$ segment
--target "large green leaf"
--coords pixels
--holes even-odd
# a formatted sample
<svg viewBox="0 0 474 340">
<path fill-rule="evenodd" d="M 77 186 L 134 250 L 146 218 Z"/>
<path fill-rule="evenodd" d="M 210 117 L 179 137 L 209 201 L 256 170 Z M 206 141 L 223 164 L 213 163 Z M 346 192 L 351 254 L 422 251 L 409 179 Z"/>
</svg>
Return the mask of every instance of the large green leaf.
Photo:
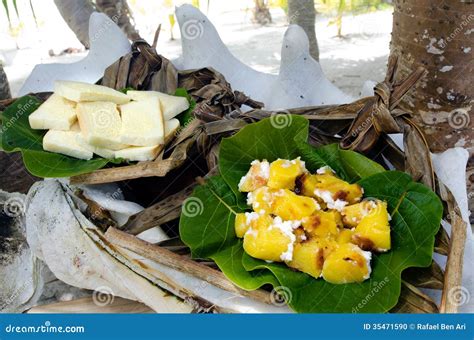
<svg viewBox="0 0 474 340">
<path fill-rule="evenodd" d="M 74 158 L 51 152 L 43 151 L 42 145 L 42 141 L 45 131 L 31 129 L 28 120 L 28 116 L 38 108 L 40 103 L 37 99 L 31 96 L 24 96 L 17 100 L 2 113 L 2 140 L 1 145 L 5 152 L 13 152 L 20 151 L 23 157 L 23 161 L 28 171 L 32 174 L 39 177 L 68 177 L 94 171 L 105 166 L 110 160 L 100 158 L 96 158 L 87 161 Z"/>
<path fill-rule="evenodd" d="M 183 240 L 191 249 L 194 257 L 204 257 L 214 259 L 225 275 L 239 286 L 248 289 L 258 288 L 263 283 L 271 283 L 286 287 L 286 296 L 291 307 L 297 312 L 386 312 L 397 303 L 401 285 L 401 272 L 408 267 L 424 267 L 430 264 L 433 250 L 434 236 L 439 228 L 442 211 L 440 200 L 430 189 L 413 181 L 408 175 L 400 172 L 386 171 L 379 165 L 357 153 L 340 150 L 335 144 L 315 149 L 306 143 L 308 120 L 298 116 L 292 116 L 283 128 L 269 118 L 248 126 L 232 137 L 222 141 L 219 160 L 221 176 L 213 179 L 205 185 L 197 188 L 189 200 L 198 199 L 202 204 L 199 216 L 191 216 L 183 211 L 180 224 L 180 232 Z M 328 164 L 347 180 L 358 181 L 365 188 L 365 196 L 387 201 L 392 218 L 392 249 L 387 253 L 373 256 L 371 278 L 362 283 L 335 285 L 290 269 L 283 264 L 271 263 L 252 258 L 239 249 L 241 242 L 235 235 L 233 227 L 235 213 L 245 210 L 244 196 L 237 189 L 238 181 L 247 171 L 252 160 L 265 158 L 271 161 L 278 158 L 292 158 L 301 156 L 311 171 Z M 274 277 L 269 276 L 270 270 Z"/>
</svg>

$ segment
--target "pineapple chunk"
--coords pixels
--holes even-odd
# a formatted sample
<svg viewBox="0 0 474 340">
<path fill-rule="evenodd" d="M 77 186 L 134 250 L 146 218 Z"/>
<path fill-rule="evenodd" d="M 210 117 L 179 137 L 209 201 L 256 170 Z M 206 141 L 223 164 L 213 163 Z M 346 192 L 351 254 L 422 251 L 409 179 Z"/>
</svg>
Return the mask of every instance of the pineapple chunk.
<svg viewBox="0 0 474 340">
<path fill-rule="evenodd" d="M 376 207 L 371 210 L 369 214 L 362 218 L 362 219 L 356 228 L 353 238 L 353 242 L 363 249 L 366 250 L 374 250 L 380 252 L 388 251 L 391 247 L 391 243 L 389 219 L 389 215 L 387 209 L 387 202 L 377 201 Z"/>
<path fill-rule="evenodd" d="M 52 94 L 41 106 L 28 117 L 30 126 L 33 129 L 42 129 L 61 130 L 68 131 L 76 120 L 76 113 L 75 109 L 76 103 L 68 100 L 56 94 Z"/>
<path fill-rule="evenodd" d="M 247 204 L 251 205 L 253 210 L 261 214 L 272 214 L 272 209 L 273 195 L 276 191 L 265 186 L 259 188 L 252 192 L 248 193 L 247 200 Z"/>
<path fill-rule="evenodd" d="M 362 250 L 354 244 L 347 243 L 342 245 L 341 245 L 326 258 L 323 265 L 322 274 L 323 278 L 327 281 L 334 284 L 343 284 L 357 282 L 362 282 L 370 277 L 371 269 L 370 265 L 371 253 Z"/>
<path fill-rule="evenodd" d="M 345 226 L 351 227 L 355 227 L 359 224 L 363 217 L 369 214 L 372 209 L 376 207 L 376 202 L 372 200 L 363 200 L 362 202 L 348 206 L 344 207 L 341 212 L 343 218 L 343 222 Z"/>
<path fill-rule="evenodd" d="M 354 235 L 354 230 L 352 229 L 341 229 L 336 239 L 337 243 L 340 244 L 351 243 L 353 235 Z"/>
<path fill-rule="evenodd" d="M 341 218 L 339 213 L 335 211 L 315 211 L 313 215 L 303 218 L 302 225 L 304 229 L 309 235 L 322 238 L 335 237 L 339 234 L 339 228 L 337 228 L 341 226 Z"/>
<path fill-rule="evenodd" d="M 287 160 L 279 159 L 271 163 L 270 168 L 269 180 L 267 185 L 271 188 L 276 189 L 289 189 L 293 190 L 295 186 L 295 182 L 296 178 L 306 172 L 305 163 L 298 158 L 291 161 Z"/>
<path fill-rule="evenodd" d="M 324 252 L 319 243 L 317 239 L 312 239 L 305 242 L 296 243 L 294 247 L 293 257 L 292 261 L 286 263 L 290 267 L 306 273 L 316 278 L 320 277 L 323 266 L 324 260 Z"/>
<path fill-rule="evenodd" d="M 362 188 L 357 184 L 350 184 L 338 178 L 331 172 L 326 172 L 314 175 L 304 175 L 297 180 L 297 186 L 295 190 L 297 192 L 307 196 L 316 198 L 324 207 L 341 211 L 348 203 L 351 204 L 358 202 L 362 197 Z"/>
<path fill-rule="evenodd" d="M 71 101 L 78 102 L 104 101 L 108 102 L 112 102 L 116 104 L 123 104 L 129 102 L 130 98 L 125 94 L 108 87 L 80 82 L 70 81 L 55 81 L 55 93 Z"/>
<path fill-rule="evenodd" d="M 243 237 L 248 230 L 250 226 L 247 222 L 247 214 L 252 214 L 250 213 L 237 213 L 236 215 L 234 224 L 236 236 L 239 238 L 243 238 Z"/>
<path fill-rule="evenodd" d="M 301 220 L 306 217 L 311 216 L 315 211 L 320 209 L 319 205 L 313 198 L 296 195 L 295 193 L 287 189 L 282 189 L 277 192 L 273 194 L 272 213 L 280 217 L 284 220 Z"/>
<path fill-rule="evenodd" d="M 156 97 L 150 97 L 150 98 L 140 101 L 131 102 L 120 106 L 122 125 L 120 133 L 121 142 L 128 145 L 139 146 L 153 146 L 161 144 L 164 144 L 165 132 L 163 116 L 160 107 L 159 99 Z"/>
<path fill-rule="evenodd" d="M 266 186 L 269 178 L 270 170 L 269 172 L 270 166 L 267 160 L 260 161 L 256 160 L 251 163 L 250 169 L 246 175 L 242 177 L 238 185 L 239 191 L 244 192 L 251 192 L 261 187 Z"/>
<path fill-rule="evenodd" d="M 293 256 L 293 248 L 296 237 L 292 231 L 299 227 L 300 223 L 296 221 L 282 221 L 280 217 L 273 218 L 268 215 L 258 215 L 251 223 L 251 227 L 247 231 L 244 236 L 243 248 L 251 256 L 262 260 L 279 262 L 286 261 L 291 261 Z"/>
<path fill-rule="evenodd" d="M 82 102 L 77 104 L 77 114 L 82 134 L 88 143 L 96 147 L 114 150 L 118 150 L 126 148 L 128 145 L 121 143 L 120 138 L 120 134 L 122 123 L 116 104 L 109 102 Z"/>
</svg>

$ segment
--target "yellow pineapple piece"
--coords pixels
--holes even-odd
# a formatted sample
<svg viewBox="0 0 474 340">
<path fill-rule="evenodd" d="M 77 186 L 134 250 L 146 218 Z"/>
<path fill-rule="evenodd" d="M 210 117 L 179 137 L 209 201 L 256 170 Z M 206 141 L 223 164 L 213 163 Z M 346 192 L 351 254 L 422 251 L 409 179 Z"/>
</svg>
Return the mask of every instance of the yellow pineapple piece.
<svg viewBox="0 0 474 340">
<path fill-rule="evenodd" d="M 279 159 L 275 161 L 270 164 L 270 174 L 267 186 L 274 189 L 289 189 L 293 190 L 295 186 L 295 181 L 297 177 L 301 175 L 306 171 L 304 162 L 298 158 L 294 160 L 287 160 Z"/>
<path fill-rule="evenodd" d="M 235 232 L 237 237 L 242 238 L 249 228 L 250 226 L 247 222 L 247 218 L 246 213 L 237 213 L 235 219 L 235 224 L 234 222 L 235 228 Z"/>
<path fill-rule="evenodd" d="M 329 237 L 334 237 L 334 238 L 338 235 L 339 231 L 338 227 L 342 226 L 341 222 L 341 218 L 340 214 L 336 211 L 315 211 L 311 216 L 307 217 L 302 220 L 302 225 L 304 229 L 308 234 L 312 236 L 324 238 Z"/>
<path fill-rule="evenodd" d="M 376 201 L 376 207 L 372 208 L 369 214 L 362 218 L 360 222 L 355 229 L 353 238 L 353 242 L 363 249 L 366 250 L 373 250 L 379 252 L 383 252 L 388 251 L 391 247 L 391 243 L 389 219 L 389 215 L 387 209 L 387 203 L 382 201 Z"/>
<path fill-rule="evenodd" d="M 319 278 L 321 273 L 324 261 L 324 251 L 321 247 L 317 239 L 312 239 L 307 241 L 295 244 L 293 253 L 293 257 L 292 261 L 286 263 L 290 267 L 306 273 L 316 278 Z"/>
<path fill-rule="evenodd" d="M 350 243 L 354 234 L 354 230 L 352 229 L 341 229 L 336 239 L 337 243 L 340 244 Z"/>
<path fill-rule="evenodd" d="M 238 185 L 239 191 L 244 192 L 251 192 L 257 189 L 266 185 L 269 178 L 270 172 L 270 166 L 267 160 L 260 161 L 256 160 L 251 163 L 250 168 L 246 175 L 242 177 Z"/>
<path fill-rule="evenodd" d="M 323 278 L 327 281 L 334 284 L 343 284 L 357 282 L 362 282 L 370 277 L 371 269 L 370 265 L 371 253 L 362 250 L 354 244 L 347 243 L 342 245 L 341 245 L 326 258 L 323 265 L 322 274 Z"/>
<path fill-rule="evenodd" d="M 316 210 L 320 209 L 319 205 L 313 198 L 296 195 L 295 193 L 287 189 L 282 189 L 277 192 L 273 194 L 272 213 L 280 217 L 284 220 L 300 220 L 304 218 L 312 215 Z"/>
<path fill-rule="evenodd" d="M 249 193 L 247 197 L 247 204 L 251 205 L 254 211 L 260 214 L 270 214 L 272 210 L 273 194 L 277 191 L 269 188 L 265 186 L 259 188 L 254 191 Z"/>
<path fill-rule="evenodd" d="M 352 204 L 360 201 L 363 193 L 362 188 L 357 184 L 350 184 L 337 177 L 331 172 L 324 172 L 324 173 L 312 175 L 302 175 L 297 181 L 296 192 L 311 197 L 316 198 L 320 204 L 325 203 L 323 208 L 327 208 L 341 210 L 347 203 Z"/>
<path fill-rule="evenodd" d="M 243 247 L 247 254 L 251 256 L 262 260 L 279 262 L 286 261 L 291 261 L 293 254 L 293 247 L 296 237 L 293 232 L 300 224 L 294 221 L 283 221 L 278 216 L 274 219 L 267 215 L 259 215 L 252 224 L 245 234 L 244 237 Z"/>
<path fill-rule="evenodd" d="M 345 226 L 351 227 L 355 227 L 359 224 L 363 217 L 369 214 L 371 210 L 377 207 L 377 202 L 373 200 L 363 200 L 362 202 L 344 207 L 341 212 L 343 218 L 343 222 Z"/>
</svg>

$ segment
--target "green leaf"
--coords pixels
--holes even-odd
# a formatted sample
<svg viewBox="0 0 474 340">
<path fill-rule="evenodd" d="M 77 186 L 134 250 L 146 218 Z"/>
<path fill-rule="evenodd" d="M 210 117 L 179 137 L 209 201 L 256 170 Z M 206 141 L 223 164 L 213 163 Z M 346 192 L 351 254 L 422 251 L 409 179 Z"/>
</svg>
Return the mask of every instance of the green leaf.
<svg viewBox="0 0 474 340">
<path fill-rule="evenodd" d="M 198 187 L 194 190 L 193 195 L 183 203 L 180 225 L 180 237 L 191 249 L 193 258 L 209 258 L 213 259 L 226 276 L 243 289 L 256 289 L 267 283 L 276 285 L 278 283 L 272 274 L 266 269 L 253 273 L 246 271 L 242 264 L 242 257 L 244 253 L 241 240 L 236 237 L 234 230 L 235 213 L 244 212 L 238 207 L 236 198 L 220 176 L 209 178 L 206 184 Z"/>
<path fill-rule="evenodd" d="M 28 120 L 28 116 L 38 108 L 41 103 L 35 98 L 31 96 L 25 96 L 20 98 L 8 107 L 2 114 L 2 129 L 0 146 L 7 152 L 21 152 L 25 166 L 30 173 L 38 177 L 68 177 L 94 171 L 103 167 L 110 162 L 115 163 L 121 162 L 119 160 L 109 160 L 101 158 L 96 158 L 87 161 L 74 158 L 55 153 L 43 151 L 42 145 L 42 141 L 45 131 L 31 129 Z"/>
<path fill-rule="evenodd" d="M 189 217 L 183 208 L 180 225 L 180 233 L 183 240 L 191 249 L 193 257 L 204 257 L 214 259 L 219 267 L 227 277 L 241 287 L 253 289 L 277 279 L 272 285 L 287 287 L 289 306 L 298 312 L 386 312 L 398 302 L 401 284 L 401 273 L 405 268 L 428 266 L 431 262 L 435 235 L 439 229 L 443 206 L 436 194 L 422 184 L 413 182 L 409 175 L 394 171 L 386 171 L 379 165 L 359 154 L 349 151 L 340 150 L 337 145 L 330 145 L 319 148 L 313 148 L 307 144 L 308 121 L 302 117 L 292 116 L 287 125 L 281 128 L 276 127 L 275 118 L 266 119 L 246 127 L 232 137 L 224 140 L 221 144 L 219 164 L 221 176 L 197 188 L 189 200 L 197 199 L 203 203 L 200 215 L 196 217 Z M 359 182 L 365 190 L 365 196 L 385 200 L 392 217 L 392 248 L 388 253 L 373 255 L 371 278 L 361 283 L 335 285 L 289 268 L 283 264 L 267 262 L 250 257 L 240 249 L 241 243 L 235 236 L 233 229 L 235 212 L 243 212 L 246 208 L 243 194 L 239 192 L 237 186 L 240 179 L 248 170 L 251 161 L 255 159 L 265 159 L 272 161 L 278 158 L 294 158 L 300 155 L 311 171 L 328 164 L 345 179 Z"/>
<path fill-rule="evenodd" d="M 9 8 L 7 1 L 8 0 L 2 0 L 3 7 L 4 7 L 7 18 L 8 21 L 10 26 L 11 26 L 11 20 Z"/>
<path fill-rule="evenodd" d="M 186 97 L 190 105 L 188 109 L 177 116 L 178 120 L 179 119 L 181 127 L 182 126 L 186 126 L 191 121 L 195 118 L 194 117 L 192 113 L 196 106 L 196 102 L 192 97 L 187 91 L 185 88 L 177 88 L 174 94 L 175 96 Z"/>
<path fill-rule="evenodd" d="M 334 285 L 322 280 L 316 280 L 303 273 L 292 271 L 280 264 L 271 264 L 249 257 L 244 257 L 244 267 L 248 270 L 262 269 L 267 268 L 273 272 L 282 286 L 287 287 L 291 293 L 291 298 L 288 302 L 293 309 L 299 312 L 359 312 L 370 313 L 385 312 L 391 309 L 397 303 L 400 292 L 401 282 L 401 272 L 408 267 L 425 267 L 431 264 L 435 236 L 439 228 L 442 214 L 442 206 L 438 197 L 429 189 L 421 184 L 413 182 L 409 175 L 399 172 L 387 171 L 365 178 L 359 182 L 365 189 L 365 196 L 376 198 L 387 201 L 389 211 L 392 217 L 391 225 L 392 248 L 388 253 L 374 255 L 372 262 L 372 273 L 370 278 L 362 283 L 356 283 L 340 285 Z"/>
</svg>

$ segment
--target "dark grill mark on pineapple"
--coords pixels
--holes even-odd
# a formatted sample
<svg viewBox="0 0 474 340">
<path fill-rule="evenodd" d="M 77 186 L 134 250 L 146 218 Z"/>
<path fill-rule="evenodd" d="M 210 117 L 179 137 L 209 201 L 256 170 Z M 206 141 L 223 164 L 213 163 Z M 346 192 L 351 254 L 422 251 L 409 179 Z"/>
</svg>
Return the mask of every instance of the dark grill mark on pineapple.
<svg viewBox="0 0 474 340">
<path fill-rule="evenodd" d="M 324 251 L 321 249 L 319 249 L 316 255 L 316 264 L 317 268 L 322 268 L 324 263 Z"/>
<path fill-rule="evenodd" d="M 336 200 L 338 199 L 343 200 L 345 201 L 348 195 L 348 192 L 343 190 L 340 190 L 336 192 L 334 199 Z"/>
<path fill-rule="evenodd" d="M 303 191 L 303 187 L 304 181 L 306 177 L 306 174 L 303 174 L 299 176 L 295 179 L 295 187 L 294 192 L 299 195 L 301 195 Z"/>
<path fill-rule="evenodd" d="M 355 235 L 352 237 L 352 241 L 363 250 L 367 251 L 371 251 L 375 250 L 375 247 L 374 242 L 367 238 L 362 237 L 357 235 Z"/>
</svg>

